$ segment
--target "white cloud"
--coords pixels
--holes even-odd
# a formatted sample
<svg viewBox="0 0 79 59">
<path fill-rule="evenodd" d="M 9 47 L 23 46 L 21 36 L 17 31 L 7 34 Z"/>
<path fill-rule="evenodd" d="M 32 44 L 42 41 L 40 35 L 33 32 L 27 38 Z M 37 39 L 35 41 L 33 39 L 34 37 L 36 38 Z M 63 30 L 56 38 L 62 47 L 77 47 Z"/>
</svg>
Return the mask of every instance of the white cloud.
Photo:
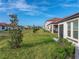
<svg viewBox="0 0 79 59">
<path fill-rule="evenodd" d="M 26 3 L 24 2 L 26 1 L 17 1 L 15 5 L 15 2 L 12 7 L 14 6 L 16 8 L 22 11 L 27 11 L 26 14 L 32 16 L 42 15 L 41 14 L 48 16 L 52 16 L 43 12 L 45 10 L 46 10 L 46 7 L 42 7 L 42 8 L 38 6 L 34 5 L 30 5 Z M 46 2 L 44 1 L 44 3 L 48 3 Z M 42 9 L 43 11 L 41 11 Z M 48 9 L 48 8 L 47 7 L 47 9 Z M 41 9 L 41 10 L 40 11 L 40 9 Z"/>
<path fill-rule="evenodd" d="M 17 3 L 9 3 L 9 4 L 11 8 L 15 8 L 21 11 L 34 11 L 37 7 L 38 6 L 28 4 L 28 3 L 24 1 L 26 0 L 19 0 L 17 1 L 15 2 Z"/>
<path fill-rule="evenodd" d="M 25 2 L 25 0 L 17 0 L 15 3 L 11 2 L 13 0 L 9 0 L 8 3 L 2 3 L 4 2 L 0 1 L 0 9 L 11 9 L 15 8 L 22 11 L 31 11 L 37 7 L 30 5 Z"/>
<path fill-rule="evenodd" d="M 42 6 L 42 7 L 35 5 L 32 4 L 32 5 L 28 4 L 27 2 L 25 2 L 25 0 L 15 0 L 13 3 L 12 0 L 8 0 L 8 3 L 3 3 L 2 1 L 0 1 L 0 5 L 1 7 L 0 7 L 0 11 L 8 11 L 8 10 L 17 9 L 21 11 L 27 11 L 25 12 L 27 15 L 30 15 L 30 16 L 38 16 L 38 15 L 43 15 L 48 17 L 52 17 L 53 15 L 44 12 L 42 11 L 48 10 L 49 7 Z M 45 0 L 42 3 L 40 2 L 40 4 L 45 4 L 48 5 L 49 3 Z M 6 5 L 8 5 L 6 6 Z M 5 5 L 5 6 L 4 5 Z M 7 7 L 8 6 L 8 7 Z"/>
<path fill-rule="evenodd" d="M 63 4 L 60 6 L 67 7 L 78 7 L 79 9 L 79 4 Z"/>
<path fill-rule="evenodd" d="M 79 8 L 79 0 L 67 0 L 61 3 L 59 4 L 63 7 L 74 7 Z"/>
<path fill-rule="evenodd" d="M 1 3 L 0 1 L 0 11 L 6 11 L 8 9 L 10 8 L 4 7 L 7 5 L 5 3 Z"/>
</svg>

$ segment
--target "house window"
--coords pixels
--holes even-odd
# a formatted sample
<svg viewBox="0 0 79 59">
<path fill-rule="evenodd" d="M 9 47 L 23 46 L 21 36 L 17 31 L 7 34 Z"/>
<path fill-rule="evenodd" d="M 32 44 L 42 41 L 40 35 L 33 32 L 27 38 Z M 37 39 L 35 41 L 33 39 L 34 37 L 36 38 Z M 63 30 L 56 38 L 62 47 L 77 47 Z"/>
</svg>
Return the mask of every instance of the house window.
<svg viewBox="0 0 79 59">
<path fill-rule="evenodd" d="M 2 26 L 2 29 L 5 29 L 5 26 Z"/>
<path fill-rule="evenodd" d="M 71 22 L 68 22 L 68 32 L 67 32 L 69 37 L 71 37 Z"/>
<path fill-rule="evenodd" d="M 74 21 L 73 22 L 73 37 L 77 39 L 78 39 L 78 20 Z"/>
<path fill-rule="evenodd" d="M 54 25 L 54 33 L 57 33 L 58 31 L 58 25 Z"/>
</svg>

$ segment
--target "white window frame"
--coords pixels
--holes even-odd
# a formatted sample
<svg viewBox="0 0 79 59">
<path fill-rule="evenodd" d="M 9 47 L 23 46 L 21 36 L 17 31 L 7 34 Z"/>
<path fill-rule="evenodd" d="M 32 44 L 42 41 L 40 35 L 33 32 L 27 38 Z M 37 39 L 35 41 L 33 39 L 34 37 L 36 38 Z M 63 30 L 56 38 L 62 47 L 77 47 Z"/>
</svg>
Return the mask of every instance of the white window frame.
<svg viewBox="0 0 79 59">
<path fill-rule="evenodd" d="M 78 44 L 79 42 L 79 18 L 78 20 Z"/>
<path fill-rule="evenodd" d="M 79 37 L 79 21 L 77 17 L 76 19 L 74 19 L 66 22 L 71 22 L 71 36 L 70 38 L 67 34 L 67 38 L 69 38 L 75 41 L 79 42 L 79 39 L 78 41 Z M 74 38 L 73 35 L 73 21 L 75 21 L 78 20 L 78 35 L 78 39 Z M 67 28 L 67 30 L 68 30 L 68 29 Z"/>
</svg>

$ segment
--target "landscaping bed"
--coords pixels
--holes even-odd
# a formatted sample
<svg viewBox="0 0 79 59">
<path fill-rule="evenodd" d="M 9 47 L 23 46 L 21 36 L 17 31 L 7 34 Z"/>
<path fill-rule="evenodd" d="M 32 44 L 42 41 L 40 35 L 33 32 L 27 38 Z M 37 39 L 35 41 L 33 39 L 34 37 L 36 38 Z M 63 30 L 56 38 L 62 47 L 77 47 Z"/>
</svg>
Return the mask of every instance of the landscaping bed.
<svg viewBox="0 0 79 59">
<path fill-rule="evenodd" d="M 23 42 L 21 46 L 23 46 L 21 48 L 13 49 L 9 48 L 7 42 L 7 41 L 4 40 L 10 40 L 8 39 L 10 38 L 6 39 L 3 40 L 6 42 L 2 43 L 0 41 L 1 45 L 4 44 L 3 45 L 0 49 L 0 59 L 67 59 L 72 58 L 72 57 L 74 54 L 74 46 L 66 40 L 64 39 L 59 40 L 61 41 L 56 42 L 51 38 L 57 37 L 57 36 L 48 32 L 44 32 L 43 30 L 38 30 L 37 32 L 33 33 L 32 30 L 24 30 L 23 33 Z"/>
</svg>

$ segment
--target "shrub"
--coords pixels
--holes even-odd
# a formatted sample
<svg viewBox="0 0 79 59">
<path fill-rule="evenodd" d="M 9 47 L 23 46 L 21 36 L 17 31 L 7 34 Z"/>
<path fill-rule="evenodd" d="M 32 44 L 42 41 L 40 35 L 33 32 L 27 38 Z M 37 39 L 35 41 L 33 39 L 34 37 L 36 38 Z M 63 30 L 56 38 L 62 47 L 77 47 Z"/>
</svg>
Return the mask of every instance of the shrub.
<svg viewBox="0 0 79 59">
<path fill-rule="evenodd" d="M 75 50 L 75 46 L 70 42 L 67 42 L 69 41 L 65 39 L 61 39 L 60 38 L 59 43 L 61 47 L 62 48 L 64 48 L 62 49 L 59 49 L 59 51 L 62 51 L 63 49 L 65 50 L 62 52 L 66 54 L 62 57 L 66 56 L 65 57 L 65 59 L 67 59 L 72 58 L 72 57 L 74 54 Z M 63 55 L 63 54 L 62 54 L 62 55 Z"/>
<path fill-rule="evenodd" d="M 33 26 L 32 28 L 33 32 L 34 33 L 40 29 L 40 28 L 34 25 Z"/>
</svg>

